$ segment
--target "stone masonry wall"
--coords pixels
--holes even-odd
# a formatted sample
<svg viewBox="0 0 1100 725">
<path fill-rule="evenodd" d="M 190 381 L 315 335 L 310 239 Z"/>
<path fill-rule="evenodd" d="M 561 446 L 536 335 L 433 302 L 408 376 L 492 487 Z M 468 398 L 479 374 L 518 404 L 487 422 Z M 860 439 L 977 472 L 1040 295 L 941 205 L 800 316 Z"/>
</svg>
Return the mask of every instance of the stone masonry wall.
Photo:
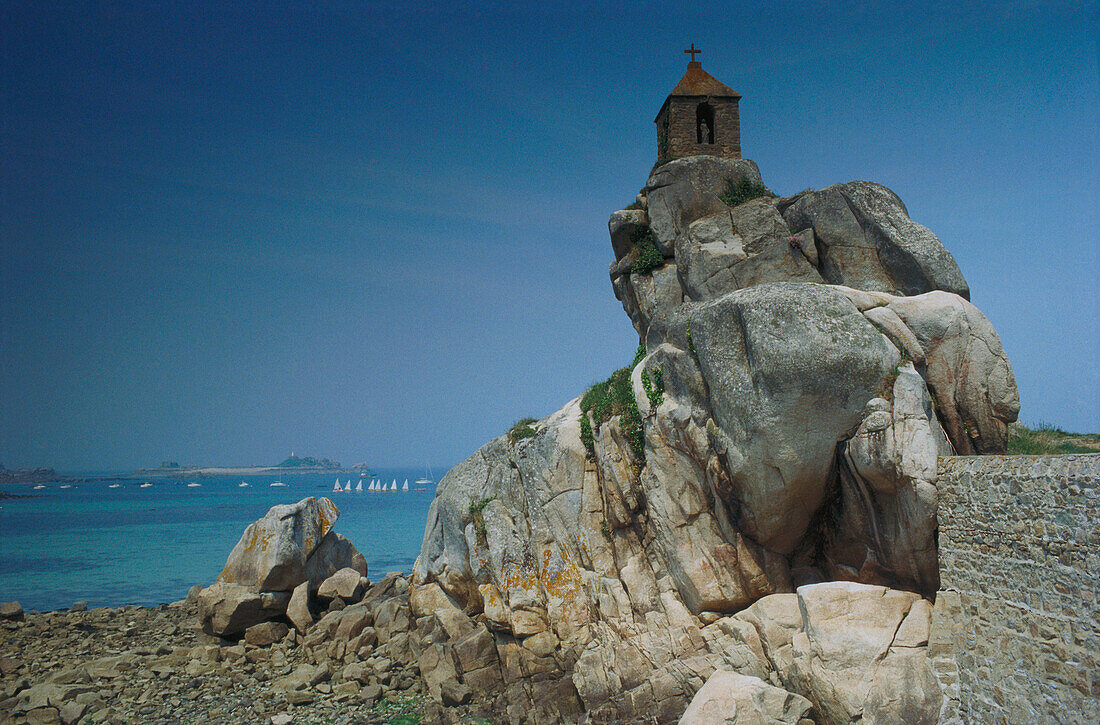
<svg viewBox="0 0 1100 725">
<path fill-rule="evenodd" d="M 1100 510 L 1100 454 L 1085 455 L 956 457 L 941 459 L 937 485 L 941 590 L 938 594 L 930 642 L 934 667 L 947 696 L 941 722 L 984 723 L 1083 723 L 1100 721 Z"/>
<path fill-rule="evenodd" d="M 726 158 L 741 158 L 738 101 L 731 99 L 723 99 L 694 97 L 690 99 L 671 98 L 657 121 L 658 135 L 667 113 L 669 122 L 668 145 L 668 159 L 699 155 L 711 155 Z M 696 107 L 705 100 L 714 108 L 714 144 L 698 144 Z"/>
</svg>

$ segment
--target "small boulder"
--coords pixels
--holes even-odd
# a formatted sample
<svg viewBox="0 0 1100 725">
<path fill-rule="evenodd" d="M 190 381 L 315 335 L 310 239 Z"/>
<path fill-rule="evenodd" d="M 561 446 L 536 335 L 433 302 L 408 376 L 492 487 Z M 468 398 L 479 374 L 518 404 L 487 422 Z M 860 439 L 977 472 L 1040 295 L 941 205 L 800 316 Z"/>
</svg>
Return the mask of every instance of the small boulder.
<svg viewBox="0 0 1100 725">
<path fill-rule="evenodd" d="M 446 706 L 456 706 L 466 704 L 472 695 L 472 692 L 468 686 L 452 678 L 449 678 L 441 684 L 441 691 L 442 703 Z"/>
<path fill-rule="evenodd" d="M 308 581 L 304 581 L 293 590 L 287 611 L 287 616 L 300 634 L 305 634 L 314 621 L 309 608 L 309 589 L 310 585 Z"/>
<path fill-rule="evenodd" d="M 260 594 L 242 585 L 222 582 L 218 582 L 203 590 L 198 597 L 199 613 L 204 633 L 219 636 L 230 636 L 241 632 L 268 619 L 268 612 L 264 609 Z"/>
<path fill-rule="evenodd" d="M 314 696 L 309 690 L 289 690 L 284 693 L 289 704 L 296 705 L 301 705 L 313 702 Z"/>
<path fill-rule="evenodd" d="M 338 597 L 347 602 L 357 601 L 362 595 L 361 576 L 360 572 L 353 568 L 347 567 L 341 569 L 326 579 L 320 586 L 317 593 L 319 597 L 330 599 Z"/>
<path fill-rule="evenodd" d="M 283 639 L 287 634 L 289 630 L 287 626 L 280 622 L 273 622 L 269 621 L 254 625 L 250 627 L 245 631 L 244 640 L 249 644 L 259 647 L 267 647 Z"/>
<path fill-rule="evenodd" d="M 87 711 L 89 706 L 87 702 L 81 702 L 74 700 L 66 703 L 60 708 L 59 715 L 61 722 L 65 725 L 74 725 L 80 721 Z"/>
<path fill-rule="evenodd" d="M 0 620 L 5 620 L 20 621 L 24 619 L 24 610 L 18 601 L 0 603 Z"/>
<path fill-rule="evenodd" d="M 679 721 L 679 725 L 796 725 L 809 715 L 812 705 L 810 701 L 801 696 L 770 685 L 758 678 L 724 670 L 718 670 L 713 673 L 695 696 Z"/>
<path fill-rule="evenodd" d="M 334 531 L 330 531 L 306 562 L 304 578 L 309 580 L 315 587 L 343 568 L 353 568 L 362 576 L 367 576 L 368 572 L 366 560 L 350 541 Z"/>
</svg>

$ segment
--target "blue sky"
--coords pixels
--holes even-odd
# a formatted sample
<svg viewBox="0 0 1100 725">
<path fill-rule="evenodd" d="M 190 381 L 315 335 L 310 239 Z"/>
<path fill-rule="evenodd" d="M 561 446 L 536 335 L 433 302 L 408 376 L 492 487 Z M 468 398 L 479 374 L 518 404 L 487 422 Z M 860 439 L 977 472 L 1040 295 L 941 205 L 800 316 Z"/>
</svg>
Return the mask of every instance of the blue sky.
<svg viewBox="0 0 1100 725">
<path fill-rule="evenodd" d="M 1097 231 L 1100 227 L 1100 91 L 1096 7 L 1087 3 L 905 4 L 869 2 L 841 9 L 830 3 L 692 4 L 690 12 L 667 4 L 445 5 L 390 3 L 11 3 L 0 8 L 0 461 L 9 466 L 53 465 L 63 469 L 139 467 L 169 459 L 204 464 L 272 463 L 293 451 L 379 465 L 454 464 L 521 416 L 547 414 L 630 359 L 637 339 L 609 286 L 607 216 L 633 199 L 655 158 L 654 114 L 686 66 L 682 49 L 695 42 L 705 69 L 741 93 L 743 154 L 759 163 L 765 182 L 781 195 L 858 178 L 886 184 L 955 254 L 978 306 L 995 324 L 1015 369 L 1026 422 L 1100 431 Z"/>
</svg>

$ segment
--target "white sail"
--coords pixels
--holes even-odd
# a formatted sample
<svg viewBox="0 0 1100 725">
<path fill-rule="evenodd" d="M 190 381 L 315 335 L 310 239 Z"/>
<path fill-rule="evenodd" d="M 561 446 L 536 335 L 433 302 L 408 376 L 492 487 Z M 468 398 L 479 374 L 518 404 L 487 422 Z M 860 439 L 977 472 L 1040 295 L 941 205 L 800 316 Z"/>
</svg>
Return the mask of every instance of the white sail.
<svg viewBox="0 0 1100 725">
<path fill-rule="evenodd" d="M 355 490 L 357 492 L 362 492 L 363 490 L 363 486 L 361 478 L 357 483 Z"/>
<path fill-rule="evenodd" d="M 350 492 L 351 488 L 351 482 L 349 478 L 343 489 L 344 492 Z"/>
<path fill-rule="evenodd" d="M 342 491 L 339 479 L 337 478 L 334 485 L 333 492 L 338 492 Z"/>
<path fill-rule="evenodd" d="M 405 479 L 401 490 L 404 491 L 408 491 L 409 489 L 409 483 L 408 479 Z"/>
<path fill-rule="evenodd" d="M 370 482 L 367 490 L 370 491 L 374 491 L 376 490 L 375 481 L 372 479 Z"/>
</svg>

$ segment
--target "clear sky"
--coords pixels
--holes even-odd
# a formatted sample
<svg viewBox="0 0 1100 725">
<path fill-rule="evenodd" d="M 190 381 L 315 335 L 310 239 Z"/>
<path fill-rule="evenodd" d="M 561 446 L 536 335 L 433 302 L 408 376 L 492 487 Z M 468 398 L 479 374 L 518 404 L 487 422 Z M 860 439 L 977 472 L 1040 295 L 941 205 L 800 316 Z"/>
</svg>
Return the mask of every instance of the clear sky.
<svg viewBox="0 0 1100 725">
<path fill-rule="evenodd" d="M 854 179 L 882 182 L 900 195 L 914 219 L 930 227 L 957 258 L 977 304 L 998 329 L 1016 372 L 1026 422 L 1100 431 L 1098 296 L 1100 233 L 1100 92 L 1096 3 L 770 3 L 612 4 L 10 2 L 0 8 L 0 462 L 7 466 L 112 469 L 157 465 L 163 458 L 198 464 L 275 463 L 292 451 L 378 465 L 453 465 L 520 417 L 545 415 L 631 359 L 637 339 L 608 282 L 607 216 L 633 199 L 655 159 L 654 115 L 686 66 L 682 49 L 695 42 L 705 69 L 740 92 L 743 154 L 759 163 L 765 182 L 780 195 Z"/>
</svg>

